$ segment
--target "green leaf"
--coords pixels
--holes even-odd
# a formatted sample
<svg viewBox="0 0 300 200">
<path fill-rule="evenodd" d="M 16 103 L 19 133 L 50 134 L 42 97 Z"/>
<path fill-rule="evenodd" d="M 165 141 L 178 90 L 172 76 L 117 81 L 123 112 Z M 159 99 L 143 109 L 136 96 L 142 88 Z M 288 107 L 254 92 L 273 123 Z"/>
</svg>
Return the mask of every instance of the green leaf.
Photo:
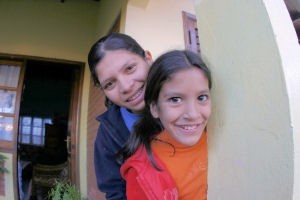
<svg viewBox="0 0 300 200">
<path fill-rule="evenodd" d="M 0 167 L 0 172 L 7 173 L 9 173 L 9 170 L 3 166 L 1 164 Z M 4 156 L 5 155 L 0 154 L 0 164 L 6 162 L 4 161 L 8 158 Z"/>
<path fill-rule="evenodd" d="M 48 195 L 48 198 L 54 200 L 84 200 L 76 186 L 68 182 L 64 182 L 60 181 L 61 182 L 57 182 L 55 186 L 50 191 Z"/>
<path fill-rule="evenodd" d="M 9 170 L 4 167 L 0 165 L 0 172 L 7 173 L 9 173 Z"/>
</svg>

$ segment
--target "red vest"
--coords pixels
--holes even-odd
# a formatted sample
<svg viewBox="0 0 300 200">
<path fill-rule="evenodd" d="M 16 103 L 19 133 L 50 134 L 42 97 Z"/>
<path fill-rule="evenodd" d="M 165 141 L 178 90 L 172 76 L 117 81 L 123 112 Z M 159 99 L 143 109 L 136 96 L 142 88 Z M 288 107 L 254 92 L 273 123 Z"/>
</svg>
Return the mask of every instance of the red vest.
<svg viewBox="0 0 300 200">
<path fill-rule="evenodd" d="M 126 180 L 126 175 L 129 170 L 136 170 L 137 174 L 137 181 L 149 200 L 178 200 L 178 192 L 174 181 L 172 177 L 169 172 L 164 165 L 154 153 L 153 154 L 154 159 L 156 164 L 162 170 L 159 171 L 152 165 L 148 157 L 145 149 L 140 146 L 133 156 L 127 159 L 121 168 L 121 173 L 122 177 Z"/>
</svg>

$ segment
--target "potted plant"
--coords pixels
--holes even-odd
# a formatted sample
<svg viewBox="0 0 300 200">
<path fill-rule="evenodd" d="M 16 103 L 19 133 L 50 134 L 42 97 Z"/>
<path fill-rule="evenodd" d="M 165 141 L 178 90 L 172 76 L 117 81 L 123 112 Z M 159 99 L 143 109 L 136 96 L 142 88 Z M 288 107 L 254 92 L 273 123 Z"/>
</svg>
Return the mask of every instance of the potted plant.
<svg viewBox="0 0 300 200">
<path fill-rule="evenodd" d="M 48 198 L 54 200 L 84 200 L 86 199 L 82 197 L 79 191 L 75 186 L 68 182 L 58 181 L 53 188 L 49 191 Z"/>
</svg>

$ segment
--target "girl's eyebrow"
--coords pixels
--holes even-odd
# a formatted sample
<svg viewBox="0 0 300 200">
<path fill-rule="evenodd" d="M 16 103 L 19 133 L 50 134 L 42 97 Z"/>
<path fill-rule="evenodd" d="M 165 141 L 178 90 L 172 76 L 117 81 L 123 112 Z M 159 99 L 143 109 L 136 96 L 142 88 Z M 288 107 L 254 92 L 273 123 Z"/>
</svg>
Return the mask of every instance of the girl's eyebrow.
<svg viewBox="0 0 300 200">
<path fill-rule="evenodd" d="M 203 89 L 205 90 L 201 90 L 200 93 L 209 93 L 210 91 L 210 89 Z"/>
<path fill-rule="evenodd" d="M 182 97 L 186 95 L 185 93 L 184 95 L 184 92 L 171 91 L 167 91 L 162 97 L 164 98 L 177 97 Z M 208 89 L 203 89 L 205 90 L 200 90 L 198 93 L 198 95 L 209 94 L 210 92 L 210 90 Z"/>
<path fill-rule="evenodd" d="M 170 90 L 166 92 L 164 96 L 171 96 L 182 95 L 182 92 L 172 91 L 171 92 Z M 204 93 L 208 93 L 211 91 L 208 89 L 204 89 L 199 91 L 200 94 Z"/>
<path fill-rule="evenodd" d="M 173 91 L 175 92 L 171 91 L 167 91 L 164 95 L 163 97 L 176 96 L 182 95 L 182 93 L 180 92 Z"/>
</svg>

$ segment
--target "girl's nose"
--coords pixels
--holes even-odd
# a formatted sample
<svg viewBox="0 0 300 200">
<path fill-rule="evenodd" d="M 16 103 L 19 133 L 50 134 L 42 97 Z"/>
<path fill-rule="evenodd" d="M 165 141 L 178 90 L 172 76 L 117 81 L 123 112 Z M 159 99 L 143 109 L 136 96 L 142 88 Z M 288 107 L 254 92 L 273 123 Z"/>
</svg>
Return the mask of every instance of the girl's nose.
<svg viewBox="0 0 300 200">
<path fill-rule="evenodd" d="M 196 102 L 187 102 L 187 104 L 185 106 L 184 114 L 184 118 L 189 119 L 195 119 L 200 117 L 201 115 L 201 113 L 199 107 L 200 107 L 198 103 Z"/>
</svg>

